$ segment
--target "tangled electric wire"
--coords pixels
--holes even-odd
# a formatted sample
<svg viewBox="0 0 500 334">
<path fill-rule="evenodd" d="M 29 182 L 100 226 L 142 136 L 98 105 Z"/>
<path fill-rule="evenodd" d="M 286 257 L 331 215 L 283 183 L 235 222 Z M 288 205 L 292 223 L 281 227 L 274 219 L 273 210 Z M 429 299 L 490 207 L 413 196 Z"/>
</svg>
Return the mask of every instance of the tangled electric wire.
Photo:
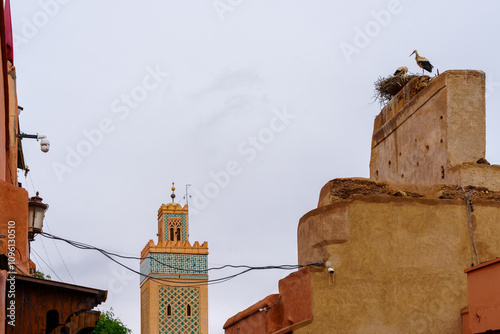
<svg viewBox="0 0 500 334">
<path fill-rule="evenodd" d="M 43 232 L 39 234 L 46 238 L 65 242 L 74 247 L 87 250 L 96 250 L 112 261 L 128 270 L 145 278 L 149 278 L 155 281 L 170 283 L 187 287 L 193 286 L 208 285 L 223 283 L 229 280 L 244 274 L 253 270 L 268 270 L 272 269 L 285 270 L 294 270 L 305 267 L 312 266 L 319 266 L 323 267 L 325 263 L 313 263 L 301 265 L 280 265 L 262 266 L 232 265 L 228 264 L 203 270 L 192 269 L 175 267 L 161 261 L 151 256 L 144 258 L 143 257 L 127 256 L 108 251 L 91 245 L 76 241 L 70 240 L 47 233 Z M 234 274 L 220 278 L 209 280 L 204 280 L 199 282 L 190 282 L 188 283 L 184 280 L 179 280 L 157 277 L 139 272 L 120 262 L 113 257 L 118 257 L 123 259 L 144 260 L 148 259 L 156 262 L 174 270 L 205 274 L 212 270 L 220 270 L 228 268 L 237 269 L 245 268 L 243 270 Z"/>
</svg>

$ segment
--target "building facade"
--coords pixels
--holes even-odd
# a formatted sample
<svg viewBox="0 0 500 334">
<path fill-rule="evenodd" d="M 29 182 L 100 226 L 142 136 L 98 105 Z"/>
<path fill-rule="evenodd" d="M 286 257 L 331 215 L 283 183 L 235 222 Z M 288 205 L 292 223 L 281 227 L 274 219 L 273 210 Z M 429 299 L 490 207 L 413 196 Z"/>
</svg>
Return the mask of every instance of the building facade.
<svg viewBox="0 0 500 334">
<path fill-rule="evenodd" d="M 208 245 L 206 241 L 201 245 L 196 241 L 192 246 L 189 241 L 188 207 L 173 202 L 161 206 L 158 211 L 158 243 L 155 245 L 152 239 L 141 252 L 141 281 L 140 285 L 141 297 L 141 334 L 208 334 L 208 291 L 207 287 L 208 275 L 207 267 Z"/>
</svg>

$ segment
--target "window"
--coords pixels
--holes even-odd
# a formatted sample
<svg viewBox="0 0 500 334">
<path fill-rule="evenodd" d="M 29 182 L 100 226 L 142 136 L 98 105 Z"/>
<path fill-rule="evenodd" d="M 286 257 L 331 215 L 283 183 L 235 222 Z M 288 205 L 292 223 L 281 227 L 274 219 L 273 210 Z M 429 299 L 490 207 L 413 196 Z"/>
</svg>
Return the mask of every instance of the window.
<svg viewBox="0 0 500 334">
<path fill-rule="evenodd" d="M 182 240 L 182 235 L 181 233 L 184 227 L 183 226 L 183 218 L 181 217 L 169 217 L 168 220 L 168 228 L 170 231 L 170 236 L 169 240 L 174 241 L 178 241 Z"/>
</svg>

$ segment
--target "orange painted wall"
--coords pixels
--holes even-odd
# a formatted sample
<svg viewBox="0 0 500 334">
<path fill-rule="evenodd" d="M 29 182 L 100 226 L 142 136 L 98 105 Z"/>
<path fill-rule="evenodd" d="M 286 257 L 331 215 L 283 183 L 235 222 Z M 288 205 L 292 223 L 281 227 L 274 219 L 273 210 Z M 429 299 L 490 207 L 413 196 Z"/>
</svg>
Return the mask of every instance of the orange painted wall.
<svg viewBox="0 0 500 334">
<path fill-rule="evenodd" d="M 23 272 L 27 274 L 29 270 L 28 268 L 29 256 L 28 233 L 27 220 L 28 222 L 28 194 L 25 189 L 12 185 L 8 182 L 0 181 L 0 234 L 7 236 L 0 239 L 0 249 L 2 254 L 8 254 L 8 241 L 12 239 L 9 235 L 8 231 L 15 231 L 15 252 L 16 264 Z M 8 222 L 15 222 L 15 224 L 11 223 Z"/>
<path fill-rule="evenodd" d="M 11 185 L 12 184 L 18 185 L 9 177 L 7 177 L 8 167 L 8 144 L 7 140 L 9 133 L 8 134 L 9 111 L 6 102 L 6 86 L 7 80 L 6 67 L 6 41 L 5 34 L 4 11 L 3 5 L 0 8 L 0 34 L 1 38 L 0 61 L 0 220 L 0 233 L 4 234 L 3 224 L 6 222 L 3 216 L 6 212 L 8 210 L 7 203 L 2 200 L 4 195 L 3 188 L 7 185 L 6 181 L 9 180 Z M 0 276 L 0 334 L 5 333 L 5 311 L 6 307 L 5 302 L 6 281 L 7 275 L 5 271 L 1 271 Z M 1 242 L 2 253 L 5 253 L 4 246 L 5 242 Z M 27 220 L 27 209 L 26 211 L 26 222 Z"/>
<path fill-rule="evenodd" d="M 4 85 L 4 81 L 0 79 L 0 181 L 7 181 L 7 172 L 8 168 L 7 161 L 7 141 L 6 143 L 7 135 L 7 131 L 6 122 L 8 119 L 8 112 L 5 107 L 5 96 L 3 93 L 5 89 Z M 3 78 L 4 76 L 3 66 L 0 66 L 0 78 Z M 0 64 L 4 63 L 3 62 L 2 55 L 0 51 Z"/>
<path fill-rule="evenodd" d="M 8 76 L 7 74 L 8 104 L 8 129 L 7 134 L 8 138 L 7 155 L 7 164 L 6 177 L 13 185 L 17 186 L 18 182 L 17 174 L 18 154 L 18 141 L 17 135 L 19 131 L 19 125 L 18 108 L 16 95 L 15 72 L 15 67 L 8 61 L 7 66 Z"/>
<path fill-rule="evenodd" d="M 5 29 L 3 25 L 0 28 L 1 41 L 0 62 L 0 181 L 7 181 L 8 166 L 7 161 L 8 148 L 7 146 L 8 130 L 9 112 L 5 102 L 6 96 L 5 92 L 7 80 L 6 73 L 7 66 L 5 56 L 6 56 L 5 35 Z M 3 23 L 4 19 L 3 7 L 0 9 L 1 23 Z"/>
<path fill-rule="evenodd" d="M 313 317 L 312 308 L 311 277 L 311 269 L 308 267 L 293 273 L 279 281 L 279 294 L 270 295 L 241 312 L 228 319 L 224 325 L 225 334 L 248 333 L 271 334 L 286 333 L 303 326 L 311 321 Z"/>
<path fill-rule="evenodd" d="M 500 330 L 500 258 L 497 258 L 466 270 L 468 285 L 468 322 L 470 333 L 483 333 L 489 330 Z"/>
</svg>

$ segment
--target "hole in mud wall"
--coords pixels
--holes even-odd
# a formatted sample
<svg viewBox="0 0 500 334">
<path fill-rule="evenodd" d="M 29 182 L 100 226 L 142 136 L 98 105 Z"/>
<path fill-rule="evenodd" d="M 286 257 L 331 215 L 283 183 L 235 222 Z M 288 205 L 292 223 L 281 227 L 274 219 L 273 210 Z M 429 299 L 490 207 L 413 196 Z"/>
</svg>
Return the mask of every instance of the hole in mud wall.
<svg viewBox="0 0 500 334">
<path fill-rule="evenodd" d="M 444 143 L 444 139 L 440 139 L 440 143 L 443 144 Z"/>
<path fill-rule="evenodd" d="M 442 116 L 440 116 L 440 120 L 443 120 L 445 118 Z"/>
<path fill-rule="evenodd" d="M 416 167 L 419 167 L 420 166 L 418 161 L 416 164 Z"/>
<path fill-rule="evenodd" d="M 389 159 L 388 164 L 389 168 L 391 165 L 391 161 Z"/>
<path fill-rule="evenodd" d="M 441 166 L 441 179 L 444 179 L 445 177 L 445 173 L 444 166 Z"/>
<path fill-rule="evenodd" d="M 429 145 L 426 145 L 425 148 L 426 152 L 428 152 L 430 148 Z"/>
<path fill-rule="evenodd" d="M 375 172 L 376 177 L 380 176 L 379 175 L 379 171 L 377 169 Z"/>
<path fill-rule="evenodd" d="M 401 174 L 401 178 L 403 179 L 404 178 L 404 174 Z"/>
</svg>

